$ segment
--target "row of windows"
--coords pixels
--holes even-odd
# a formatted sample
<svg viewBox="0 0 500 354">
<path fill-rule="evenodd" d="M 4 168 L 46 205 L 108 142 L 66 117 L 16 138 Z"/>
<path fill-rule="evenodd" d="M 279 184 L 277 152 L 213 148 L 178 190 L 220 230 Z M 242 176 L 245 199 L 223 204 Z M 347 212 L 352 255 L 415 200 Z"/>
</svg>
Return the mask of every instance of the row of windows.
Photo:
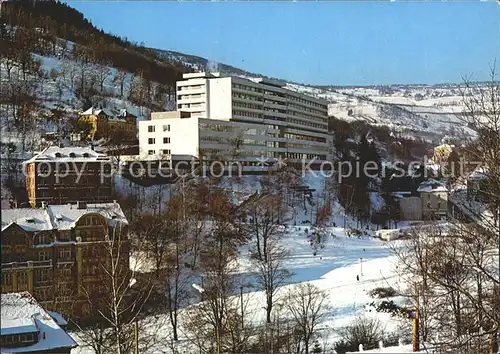
<svg viewBox="0 0 500 354">
<path fill-rule="evenodd" d="M 287 148 L 292 149 L 290 148 L 302 149 L 310 151 L 325 152 L 325 149 L 321 147 L 318 147 L 301 144 L 287 143 Z"/>
<path fill-rule="evenodd" d="M 291 123 L 299 125 L 304 126 L 312 127 L 324 130 L 326 130 L 325 126 L 311 122 L 305 122 L 301 120 L 292 119 L 288 119 L 288 122 Z"/>
<path fill-rule="evenodd" d="M 250 139 L 244 139 L 243 142 L 243 144 L 254 145 L 259 145 L 264 146 L 266 145 L 266 141 Z"/>
<path fill-rule="evenodd" d="M 51 270 L 49 269 L 35 269 L 35 281 L 38 282 L 43 282 L 50 281 L 51 279 Z"/>
<path fill-rule="evenodd" d="M 57 273 L 59 278 L 68 278 L 72 277 L 73 273 L 73 271 L 72 267 L 68 267 L 60 266 L 57 269 Z"/>
<path fill-rule="evenodd" d="M 311 159 L 316 158 L 316 160 L 326 160 L 326 156 L 324 155 L 305 154 L 301 153 L 287 153 L 286 156 L 290 159 Z"/>
<path fill-rule="evenodd" d="M 106 223 L 105 221 L 102 217 L 96 216 L 87 216 L 83 218 L 82 218 L 78 221 L 78 225 L 81 226 L 100 225 L 102 226 L 107 224 Z"/>
<path fill-rule="evenodd" d="M 25 285 L 28 284 L 28 272 L 26 271 L 17 271 L 16 274 L 17 284 L 21 285 Z M 2 272 L 1 277 L 2 275 L 1 284 L 4 286 L 9 286 L 13 284 L 13 277 L 11 272 Z"/>
<path fill-rule="evenodd" d="M 286 104 L 282 102 L 275 101 L 266 99 L 264 102 L 267 103 L 277 105 L 283 106 L 285 109 L 286 105 Z"/>
<path fill-rule="evenodd" d="M 322 118 L 304 113 L 300 113 L 292 111 L 287 112 L 290 116 L 301 117 L 304 119 L 309 120 L 311 120 L 319 122 L 326 124 L 327 122 L 327 118 Z"/>
<path fill-rule="evenodd" d="M 36 260 L 39 261 L 47 261 L 52 259 L 52 251 L 46 250 L 41 250 L 36 253 Z M 63 260 L 70 260 L 71 258 L 71 248 L 59 248 L 58 251 L 58 259 Z M 5 246 L 2 252 L 3 261 L 5 262 L 11 258 L 10 249 L 6 247 Z M 27 251 L 25 248 L 24 252 L 21 252 L 23 256 L 26 256 Z M 13 253 L 17 253 L 19 252 L 15 252 Z"/>
<path fill-rule="evenodd" d="M 300 98 L 295 96 L 289 95 L 288 98 L 289 100 L 300 103 L 304 104 L 309 105 L 320 108 L 322 110 L 328 109 L 327 108 L 324 104 L 320 104 L 311 100 L 307 100 L 303 98 Z"/>
<path fill-rule="evenodd" d="M 264 94 L 267 95 L 271 96 L 275 96 L 284 98 L 286 97 L 282 94 L 272 91 L 265 90 Z"/>
<path fill-rule="evenodd" d="M 154 133 L 156 129 L 156 126 L 154 125 L 149 125 L 148 128 L 148 132 L 150 133 Z M 163 125 L 162 128 L 163 132 L 170 131 L 170 124 L 166 124 L 168 125 Z"/>
<path fill-rule="evenodd" d="M 164 155 L 169 155 L 171 154 L 171 150 L 169 149 L 161 149 L 163 150 L 159 150 L 159 154 L 160 153 Z M 148 150 L 148 155 L 154 155 L 156 154 L 156 150 Z"/>
<path fill-rule="evenodd" d="M 179 86 L 177 87 L 177 91 L 187 91 L 191 90 L 200 89 L 204 86 L 202 85 L 192 85 L 190 86 Z"/>
<path fill-rule="evenodd" d="M 82 272 L 83 276 L 96 276 L 100 273 L 101 269 L 100 265 L 94 264 L 95 265 L 90 265 L 83 267 Z"/>
<path fill-rule="evenodd" d="M 205 143 L 214 143 L 227 144 L 234 145 L 234 142 L 227 138 L 217 137 L 204 137 L 200 140 Z M 239 146 L 244 145 L 253 145 L 264 146 L 266 145 L 266 141 L 257 140 L 251 139 L 243 139 L 242 144 Z"/>
<path fill-rule="evenodd" d="M 92 231 L 80 230 L 76 230 L 76 237 L 80 237 L 82 242 L 90 242 L 103 241 L 104 239 L 104 235 L 102 231 L 96 231 L 98 230 Z"/>
<path fill-rule="evenodd" d="M 46 301 L 52 300 L 53 299 L 54 291 L 52 286 L 48 286 L 50 287 L 40 288 L 35 288 L 34 292 L 34 296 L 37 300 L 41 302 Z"/>
<path fill-rule="evenodd" d="M 204 123 L 200 123 L 199 127 L 201 131 L 206 130 L 216 131 L 221 132 L 229 132 L 233 130 L 233 127 L 229 125 L 215 124 Z"/>
<path fill-rule="evenodd" d="M 286 114 L 286 111 L 273 108 L 264 108 L 264 112 L 266 113 L 267 112 L 271 112 L 275 113 Z"/>
<path fill-rule="evenodd" d="M 81 250 L 84 262 L 87 261 L 94 261 L 94 260 L 103 256 L 102 251 L 100 248 L 92 247 L 83 247 Z"/>
<path fill-rule="evenodd" d="M 263 100 L 263 98 L 259 96 L 257 96 L 245 94 L 233 92 L 232 95 L 233 98 L 243 99 L 246 100 L 250 100 L 256 102 L 262 102 Z"/>
<path fill-rule="evenodd" d="M 46 261 L 51 259 L 51 252 L 47 251 L 39 251 L 37 254 L 38 261 Z"/>
<path fill-rule="evenodd" d="M 250 86 L 234 83 L 233 84 L 233 88 L 237 88 L 243 90 L 245 90 L 255 92 L 262 93 L 262 89 Z"/>
<path fill-rule="evenodd" d="M 292 139 L 309 141 L 318 142 L 326 142 L 326 138 L 315 137 L 302 135 L 290 133 L 285 133 L 284 136 L 285 138 Z"/>
<path fill-rule="evenodd" d="M 205 98 L 205 95 L 199 94 L 185 94 L 183 95 L 178 95 L 177 98 L 178 100 L 185 99 L 198 99 Z"/>
<path fill-rule="evenodd" d="M 322 115 L 324 115 L 324 113 L 325 112 L 321 111 L 307 107 L 299 105 L 293 103 L 289 103 L 288 106 L 291 107 L 292 107 L 298 110 L 305 111 L 311 113 Z"/>
<path fill-rule="evenodd" d="M 262 119 L 263 117 L 263 115 L 259 113 L 249 112 L 237 110 L 233 110 L 233 115 L 248 117 L 258 118 Z"/>
<path fill-rule="evenodd" d="M 203 104 L 201 103 L 189 103 L 185 104 L 178 104 L 178 109 L 195 108 L 199 108 L 203 106 Z"/>
<path fill-rule="evenodd" d="M 238 102 L 234 102 L 233 105 L 235 107 L 245 108 L 258 110 L 262 110 L 262 106 L 256 105 L 257 104 L 244 103 Z"/>
<path fill-rule="evenodd" d="M 223 137 L 209 136 L 201 136 L 200 139 L 203 142 L 212 142 L 225 143 L 229 143 L 228 138 Z"/>
<path fill-rule="evenodd" d="M 163 144 L 169 144 L 171 142 L 171 138 L 169 137 L 163 137 Z M 149 145 L 155 144 L 156 139 L 154 138 L 148 138 L 148 144 L 151 144 Z"/>
<path fill-rule="evenodd" d="M 49 178 L 39 178 L 37 187 L 49 187 L 55 184 L 62 184 L 67 185 L 72 184 L 85 185 L 89 185 L 87 184 L 93 185 L 103 183 L 109 183 L 110 181 L 102 175 L 94 174 L 96 175 L 77 175 L 59 176 L 55 178 L 47 179 Z M 109 171 L 105 172 L 103 173 L 109 173 Z"/>
<path fill-rule="evenodd" d="M 14 346 L 17 344 L 27 343 L 31 343 L 35 342 L 35 334 L 31 333 L 26 333 L 28 334 L 24 334 L 2 335 L 1 338 L 1 342 L 2 346 Z"/>
</svg>

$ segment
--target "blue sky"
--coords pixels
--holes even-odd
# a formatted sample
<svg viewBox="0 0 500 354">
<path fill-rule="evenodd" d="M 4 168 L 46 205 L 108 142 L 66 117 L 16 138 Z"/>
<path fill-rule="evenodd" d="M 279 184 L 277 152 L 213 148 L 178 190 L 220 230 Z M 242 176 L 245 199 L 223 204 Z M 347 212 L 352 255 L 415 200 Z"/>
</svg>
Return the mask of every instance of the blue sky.
<svg viewBox="0 0 500 354">
<path fill-rule="evenodd" d="M 446 2 L 366 2 L 362 1 L 336 2 L 144 2 L 137 1 L 123 2 L 67 2 L 91 20 L 93 24 L 106 31 L 156 48 L 173 50 L 201 56 L 261 74 L 309 84 L 362 85 L 401 83 L 427 83 L 460 82 L 463 75 L 471 75 L 474 80 L 486 80 L 489 66 L 496 59 L 500 68 L 500 3 L 476 1 Z"/>
</svg>

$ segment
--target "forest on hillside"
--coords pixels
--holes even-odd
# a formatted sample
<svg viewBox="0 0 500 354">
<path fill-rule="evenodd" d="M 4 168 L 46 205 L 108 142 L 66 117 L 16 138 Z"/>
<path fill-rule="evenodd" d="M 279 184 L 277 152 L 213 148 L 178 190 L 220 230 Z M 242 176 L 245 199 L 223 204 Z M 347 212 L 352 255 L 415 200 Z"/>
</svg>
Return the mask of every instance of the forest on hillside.
<svg viewBox="0 0 500 354">
<path fill-rule="evenodd" d="M 136 73 L 145 79 L 152 80 L 170 86 L 175 86 L 176 80 L 181 79 L 183 74 L 192 70 L 180 61 L 166 60 L 154 50 L 146 47 L 142 44 L 132 42 L 127 39 L 106 33 L 102 29 L 98 29 L 78 11 L 65 4 L 55 1 L 38 2 L 26 0 L 19 1 L 7 1 L 2 3 L 1 12 L 0 33 L 1 55 L 9 57 L 16 56 L 20 52 L 32 52 L 48 56 L 57 55 L 58 38 L 74 43 L 73 49 L 78 56 L 90 61 L 124 70 L 132 73 Z"/>
</svg>

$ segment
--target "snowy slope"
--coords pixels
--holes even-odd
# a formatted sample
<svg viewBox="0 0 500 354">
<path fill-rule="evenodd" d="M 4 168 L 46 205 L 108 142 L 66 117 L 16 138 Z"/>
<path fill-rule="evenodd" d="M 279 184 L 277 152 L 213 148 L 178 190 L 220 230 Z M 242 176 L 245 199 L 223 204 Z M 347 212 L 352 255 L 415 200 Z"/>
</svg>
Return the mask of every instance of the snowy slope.
<svg viewBox="0 0 500 354">
<path fill-rule="evenodd" d="M 399 330 L 400 321 L 385 313 L 376 312 L 370 304 L 377 300 L 369 295 L 370 290 L 379 287 L 400 287 L 400 280 L 395 272 L 394 265 L 395 260 L 390 248 L 385 242 L 368 236 L 358 237 L 347 237 L 348 228 L 356 227 L 356 222 L 347 216 L 338 202 L 333 202 L 332 215 L 327 224 L 336 226 L 327 226 L 322 230 L 328 235 L 323 248 L 314 249 L 309 241 L 311 225 L 301 225 L 302 221 L 314 218 L 315 207 L 306 203 L 307 210 L 299 210 L 297 216 L 297 227 L 289 220 L 282 243 L 291 253 L 284 266 L 293 274 L 287 284 L 281 288 L 276 295 L 278 299 L 296 284 L 311 283 L 328 294 L 328 307 L 325 320 L 321 325 L 322 341 L 329 349 L 339 338 L 339 329 L 349 325 L 358 315 L 374 316 L 380 319 L 389 333 Z M 250 321 L 256 325 L 261 325 L 265 319 L 265 312 L 263 308 L 265 301 L 264 293 L 256 289 L 255 280 L 255 267 L 248 256 L 251 244 L 241 247 L 240 254 L 235 270 L 236 274 L 251 286 L 245 288 L 244 298 L 249 314 L 245 320 Z M 260 189 L 259 176 L 244 176 L 242 180 L 237 181 L 225 177 L 219 186 L 232 189 L 237 193 L 246 195 Z M 158 332 L 156 336 L 159 343 L 170 343 L 170 330 L 166 314 L 146 320 Z M 317 202 L 324 193 L 325 180 L 322 176 L 308 173 L 303 178 L 303 183 L 316 190 L 313 194 L 313 201 Z M 181 338 L 177 345 L 181 352 L 188 354 L 197 353 L 191 350 L 189 334 L 182 328 L 185 320 L 184 311 L 189 311 L 190 306 L 180 312 Z M 75 353 L 84 354 L 91 353 L 82 345 Z M 153 348 L 146 354 L 161 353 L 161 348 Z M 402 298 L 390 298 L 397 303 L 402 303 Z M 119 187 L 126 189 L 125 182 Z M 373 230 L 369 230 L 369 234 L 374 234 Z M 131 260 L 131 265 L 135 265 L 135 261 Z M 345 220 L 346 229 L 342 228 Z"/>
<path fill-rule="evenodd" d="M 349 121 L 361 120 L 373 125 L 382 125 L 390 127 L 393 131 L 402 132 L 412 132 L 417 133 L 425 137 L 430 136 L 437 138 L 447 135 L 456 137 L 472 133 L 468 130 L 462 131 L 463 124 L 458 116 L 463 110 L 462 97 L 457 95 L 457 88 L 416 87 L 393 89 L 391 93 L 385 93 L 378 89 L 365 87 L 344 89 L 324 89 L 294 84 L 286 84 L 289 89 L 329 101 L 329 114 L 341 119 Z"/>
</svg>

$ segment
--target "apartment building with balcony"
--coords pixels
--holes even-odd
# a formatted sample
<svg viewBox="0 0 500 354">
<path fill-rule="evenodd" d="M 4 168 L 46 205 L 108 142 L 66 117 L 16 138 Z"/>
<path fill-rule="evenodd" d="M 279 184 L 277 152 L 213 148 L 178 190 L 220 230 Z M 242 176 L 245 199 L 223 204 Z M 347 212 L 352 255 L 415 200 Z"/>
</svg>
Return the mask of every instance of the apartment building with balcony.
<svg viewBox="0 0 500 354">
<path fill-rule="evenodd" d="M 50 146 L 38 154 L 23 163 L 26 173 L 26 186 L 30 207 L 41 206 L 42 202 L 53 204 L 75 203 L 79 201 L 92 202 L 108 202 L 112 200 L 112 181 L 111 172 L 112 166 L 111 159 L 105 155 L 98 153 L 90 148 Z"/>
<path fill-rule="evenodd" d="M 153 112 L 150 121 L 139 122 L 139 143 L 141 154 L 189 154 L 197 157 L 201 156 L 230 155 L 249 160 L 262 156 L 269 158 L 282 158 L 292 163 L 301 163 L 303 159 L 309 160 L 314 159 L 319 162 L 330 159 L 332 151 L 332 138 L 328 133 L 328 102 L 286 89 L 284 82 L 265 79 L 246 79 L 238 77 L 221 77 L 216 74 L 202 73 L 184 74 L 184 80 L 177 82 L 177 112 Z"/>
<path fill-rule="evenodd" d="M 2 224 L 1 235 L 1 293 L 29 291 L 37 301 L 47 309 L 59 312 L 72 318 L 80 318 L 93 315 L 98 307 L 89 304 L 97 304 L 105 295 L 106 280 L 99 276 L 105 273 L 103 267 L 107 266 L 111 252 L 107 252 L 109 244 L 120 235 L 121 268 L 128 270 L 129 250 L 127 235 L 127 221 L 119 205 L 115 203 L 88 204 L 81 202 L 74 205 L 44 205 L 40 208 L 25 208 L 2 210 L 1 217 Z"/>
</svg>

